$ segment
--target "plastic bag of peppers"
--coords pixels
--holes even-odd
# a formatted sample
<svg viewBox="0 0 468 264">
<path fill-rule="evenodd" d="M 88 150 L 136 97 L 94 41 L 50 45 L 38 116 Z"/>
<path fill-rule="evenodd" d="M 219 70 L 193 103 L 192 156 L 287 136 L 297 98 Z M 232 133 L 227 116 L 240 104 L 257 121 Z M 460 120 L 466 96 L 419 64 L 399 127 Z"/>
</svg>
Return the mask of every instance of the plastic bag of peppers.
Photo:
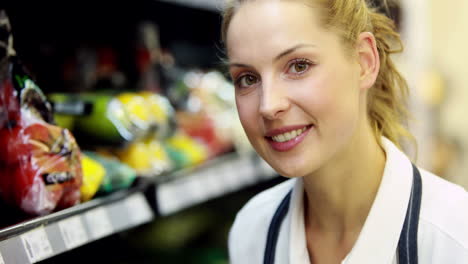
<svg viewBox="0 0 468 264">
<path fill-rule="evenodd" d="M 53 211 L 75 205 L 80 202 L 80 188 L 82 180 L 82 173 L 80 161 L 80 151 L 72 134 L 67 130 L 53 125 L 52 113 L 50 105 L 42 92 L 26 73 L 18 61 L 12 46 L 12 39 L 9 21 L 5 13 L 0 10 L 0 148 L 0 197 L 6 203 L 17 208 L 30 215 L 43 215 Z"/>
</svg>

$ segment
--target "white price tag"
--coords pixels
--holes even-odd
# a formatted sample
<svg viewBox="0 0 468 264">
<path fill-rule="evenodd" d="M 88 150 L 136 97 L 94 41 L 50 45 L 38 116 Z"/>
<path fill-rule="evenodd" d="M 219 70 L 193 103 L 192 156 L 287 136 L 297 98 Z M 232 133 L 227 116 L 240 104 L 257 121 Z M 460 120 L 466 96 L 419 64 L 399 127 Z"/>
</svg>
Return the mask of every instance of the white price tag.
<svg viewBox="0 0 468 264">
<path fill-rule="evenodd" d="M 179 207 L 181 206 L 179 197 L 177 194 L 176 190 L 177 186 L 174 186 L 176 185 L 169 183 L 165 183 L 167 184 L 163 184 L 159 185 L 156 193 L 157 197 L 156 201 L 158 201 L 159 213 L 162 215 L 167 215 L 178 210 Z"/>
<path fill-rule="evenodd" d="M 222 170 L 224 167 L 214 167 L 209 169 L 204 176 L 203 183 L 203 189 L 207 194 L 205 200 L 215 198 L 220 196 L 227 192 L 230 187 L 226 176 L 227 176 L 226 172 Z"/>
<path fill-rule="evenodd" d="M 241 185 L 241 181 L 238 179 L 240 178 L 239 173 L 239 168 L 237 160 L 236 161 L 232 161 L 228 163 L 224 164 L 223 170 L 225 179 L 224 180 L 229 187 L 229 190 L 233 191 L 237 191 Z"/>
<path fill-rule="evenodd" d="M 85 214 L 85 218 L 90 230 L 92 238 L 94 239 L 98 239 L 108 235 L 112 233 L 113 232 L 113 228 L 109 219 L 108 215 L 106 211 L 103 207 L 99 207 L 99 208 L 94 209 L 86 213 Z"/>
<path fill-rule="evenodd" d="M 35 263 L 48 257 L 52 256 L 53 252 L 51 245 L 46 234 L 45 230 L 43 227 L 33 230 L 21 235 L 21 238 L 24 248 L 31 263 Z"/>
<path fill-rule="evenodd" d="M 142 194 L 138 193 L 133 195 L 129 197 L 125 200 L 125 204 L 129 213 L 130 218 L 133 224 L 137 225 L 138 224 L 144 223 L 152 220 L 153 216 L 153 214 L 146 200 Z"/>
<path fill-rule="evenodd" d="M 5 264 L 3 257 L 2 256 L 0 252 L 0 264 Z"/>
<path fill-rule="evenodd" d="M 64 240 L 67 249 L 71 249 L 80 246 L 84 244 L 88 241 L 88 237 L 85 230 L 82 222 L 80 216 L 75 216 L 68 219 L 63 220 L 58 223 L 60 231 Z"/>
<path fill-rule="evenodd" d="M 207 187 L 204 182 L 204 175 L 199 173 L 195 175 L 197 176 L 191 175 L 190 175 L 188 180 L 186 184 L 184 195 L 186 196 L 186 200 L 185 207 L 189 207 L 199 203 L 207 199 L 207 195 L 209 195 Z"/>
<path fill-rule="evenodd" d="M 253 167 L 250 162 L 247 158 L 240 158 L 237 163 L 238 167 L 237 172 L 239 173 L 238 178 L 238 179 L 240 183 L 240 187 L 244 187 L 248 185 L 249 185 L 250 182 L 254 181 L 254 178 L 255 174 L 253 170 Z"/>
<path fill-rule="evenodd" d="M 183 209 L 187 207 L 192 204 L 195 198 L 194 195 L 193 191 L 191 189 L 191 185 L 193 180 L 194 179 L 192 178 L 197 176 L 190 175 L 190 177 L 185 177 L 174 182 L 174 187 L 173 189 L 175 198 L 177 202 L 175 203 L 178 207 L 175 208 L 176 211 Z"/>
</svg>

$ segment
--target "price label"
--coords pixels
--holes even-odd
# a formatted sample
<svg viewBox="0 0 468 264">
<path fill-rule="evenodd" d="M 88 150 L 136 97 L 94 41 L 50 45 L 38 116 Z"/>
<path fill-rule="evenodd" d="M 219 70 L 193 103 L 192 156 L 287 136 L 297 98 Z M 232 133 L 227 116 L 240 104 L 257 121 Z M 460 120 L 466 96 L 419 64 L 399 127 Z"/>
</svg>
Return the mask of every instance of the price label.
<svg viewBox="0 0 468 264">
<path fill-rule="evenodd" d="M 191 175 L 189 179 L 187 182 L 185 190 L 186 190 L 185 194 L 187 199 L 186 200 L 185 207 L 188 207 L 197 204 L 206 199 L 206 198 L 209 193 L 207 192 L 208 190 L 207 186 L 205 184 L 204 179 L 204 175 L 202 174 L 198 174 L 195 176 Z"/>
<path fill-rule="evenodd" d="M 223 169 L 223 175 L 224 181 L 228 187 L 229 190 L 234 191 L 238 190 L 242 183 L 239 179 L 239 177 L 240 179 L 238 162 L 234 161 L 224 164 Z"/>
<path fill-rule="evenodd" d="M 195 199 L 194 194 L 191 187 L 192 179 L 192 178 L 197 176 L 190 175 L 190 177 L 187 177 L 174 181 L 173 188 L 173 193 L 175 201 L 174 206 L 174 211 L 177 211 L 187 207 L 191 204 L 192 204 L 194 199 Z"/>
<path fill-rule="evenodd" d="M 210 199 L 218 197 L 230 191 L 232 186 L 229 180 L 229 171 L 225 171 L 226 166 L 221 166 L 217 167 L 212 167 L 209 171 L 205 176 L 205 180 L 204 184 L 209 191 L 208 192 L 209 194 L 207 198 Z"/>
<path fill-rule="evenodd" d="M 0 252 L 0 264 L 5 264 L 3 257 L 2 256 Z"/>
<path fill-rule="evenodd" d="M 35 263 L 48 257 L 52 256 L 53 252 L 51 245 L 46 234 L 45 230 L 43 227 L 30 231 L 22 235 L 21 236 L 22 243 L 24 248 L 31 263 Z"/>
<path fill-rule="evenodd" d="M 71 249 L 80 246 L 84 244 L 88 241 L 88 237 L 85 230 L 82 222 L 80 216 L 75 216 L 68 219 L 59 222 L 59 228 L 65 243 L 66 249 Z"/>
<path fill-rule="evenodd" d="M 147 222 L 151 220 L 152 220 L 153 216 L 151 209 L 148 204 L 146 200 L 141 193 L 139 193 L 131 196 L 126 199 L 125 204 L 129 213 L 130 218 L 133 224 L 139 224 Z"/>
<path fill-rule="evenodd" d="M 85 214 L 85 218 L 90 230 L 92 238 L 94 239 L 98 239 L 108 235 L 112 233 L 113 232 L 113 228 L 109 219 L 108 215 L 106 211 L 103 207 L 99 207 L 90 211 Z"/>
<path fill-rule="evenodd" d="M 176 185 L 169 183 L 165 183 L 167 184 L 162 184 L 158 186 L 158 189 L 156 193 L 158 202 L 159 212 L 162 215 L 167 215 L 171 213 L 176 211 L 180 207 L 180 203 L 181 199 L 179 199 L 180 195 L 177 194 L 177 186 L 174 186 Z"/>
</svg>

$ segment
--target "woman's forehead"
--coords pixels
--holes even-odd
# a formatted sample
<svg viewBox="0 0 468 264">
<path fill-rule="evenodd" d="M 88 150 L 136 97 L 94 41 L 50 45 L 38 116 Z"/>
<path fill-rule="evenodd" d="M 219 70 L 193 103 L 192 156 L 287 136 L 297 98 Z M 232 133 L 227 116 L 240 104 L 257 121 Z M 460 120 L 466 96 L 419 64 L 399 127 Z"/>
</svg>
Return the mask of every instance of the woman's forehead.
<svg viewBox="0 0 468 264">
<path fill-rule="evenodd" d="M 330 33 L 319 25 L 316 10 L 297 1 L 272 1 L 258 0 L 245 3 L 238 9 L 231 22 L 227 34 L 227 51 L 230 59 L 240 59 L 254 55 L 271 53 L 270 56 L 274 56 L 280 52 L 293 46 L 300 44 L 304 44 L 313 45 L 317 47 L 329 45 L 330 37 Z"/>
</svg>

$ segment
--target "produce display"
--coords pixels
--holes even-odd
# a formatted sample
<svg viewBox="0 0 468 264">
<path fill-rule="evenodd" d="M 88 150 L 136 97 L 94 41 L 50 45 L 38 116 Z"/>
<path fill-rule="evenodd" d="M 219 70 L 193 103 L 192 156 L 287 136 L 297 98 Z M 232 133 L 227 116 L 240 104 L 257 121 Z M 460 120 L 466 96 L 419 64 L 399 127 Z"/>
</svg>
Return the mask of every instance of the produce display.
<svg viewBox="0 0 468 264">
<path fill-rule="evenodd" d="M 80 188 L 82 180 L 81 158 L 80 150 L 72 134 L 66 129 L 53 125 L 51 106 L 42 92 L 26 73 L 16 57 L 9 51 L 0 61 L 0 121 L 0 144 L 4 148 L 0 155 L 0 196 L 6 203 L 16 207 L 31 215 L 43 215 L 54 211 L 72 206 L 80 202 Z"/>
<path fill-rule="evenodd" d="M 245 135 L 237 115 L 234 97 L 233 86 L 221 73 L 216 71 L 202 72 L 193 70 L 187 72 L 181 76 L 182 81 L 177 81 L 175 89 L 181 93 L 186 93 L 178 97 L 187 99 L 181 108 L 177 113 L 177 121 L 179 125 L 187 134 L 205 144 L 209 150 L 209 158 L 216 157 L 234 149 L 239 152 L 251 152 L 252 149 Z"/>
<path fill-rule="evenodd" d="M 103 82 L 102 76 L 119 76 L 117 53 L 110 47 L 93 50 L 88 48 L 84 54 L 95 54 L 91 56 L 84 56 L 84 62 L 76 61 L 77 65 L 67 65 L 63 78 L 75 81 L 70 92 L 65 89 L 44 94 L 24 69 L 12 48 L 10 28 L 8 24 L 2 28 L 8 34 L 0 34 L 8 44 L 0 47 L 0 82 L 0 145 L 5 146 L 5 151 L 0 152 L 0 200 L 30 215 L 43 215 L 123 189 L 130 188 L 138 177 L 156 177 L 164 173 L 195 166 L 234 150 L 242 152 L 250 147 L 242 131 L 235 109 L 232 86 L 221 73 L 214 71 L 208 72 L 178 69 L 166 77 L 159 63 L 164 62 L 163 57 L 149 57 L 144 60 L 137 60 L 140 79 L 132 85 L 108 86 L 113 82 Z M 153 54 L 160 46 L 145 43 L 145 55 Z M 97 61 L 95 67 L 83 68 L 92 62 L 93 58 L 107 58 L 110 53 L 113 60 Z M 81 77 L 72 71 L 86 70 L 86 75 Z M 104 62 L 111 65 L 103 75 L 102 66 Z M 90 84 L 81 91 L 78 86 Z M 156 81 L 165 79 L 164 86 Z"/>
<path fill-rule="evenodd" d="M 9 219 L 1 223 L 2 227 L 54 212 L 96 199 L 94 203 L 87 203 L 93 207 L 101 202 L 99 197 L 108 197 L 104 204 L 145 188 L 147 182 L 171 181 L 172 171 L 183 170 L 177 177 L 184 177 L 185 169 L 197 166 L 231 151 L 245 152 L 252 151 L 238 120 L 234 102 L 232 84 L 219 72 L 173 67 L 175 62 L 169 51 L 162 50 L 159 44 L 157 27 L 147 23 L 141 24 L 138 31 L 140 35 L 136 44 L 136 71 L 133 76 L 118 64 L 132 60 L 121 60 L 119 51 L 110 45 L 96 47 L 92 45 L 75 48 L 76 58 L 65 58 L 58 73 L 64 75 L 46 77 L 64 81 L 57 90 L 43 84 L 35 75 L 27 73 L 13 47 L 10 24 L 0 11 L 0 145 L 3 149 L 0 153 L 0 207 Z M 199 263 L 213 263 L 226 257 L 218 251 L 214 250 L 196 255 Z M 84 205 L 58 215 L 66 218 L 70 211 L 73 216 L 88 206 Z M 48 63 L 41 61 L 39 67 L 48 68 Z M 128 205 L 136 200 L 128 199 Z M 163 174 L 169 177 L 158 177 Z"/>
</svg>

